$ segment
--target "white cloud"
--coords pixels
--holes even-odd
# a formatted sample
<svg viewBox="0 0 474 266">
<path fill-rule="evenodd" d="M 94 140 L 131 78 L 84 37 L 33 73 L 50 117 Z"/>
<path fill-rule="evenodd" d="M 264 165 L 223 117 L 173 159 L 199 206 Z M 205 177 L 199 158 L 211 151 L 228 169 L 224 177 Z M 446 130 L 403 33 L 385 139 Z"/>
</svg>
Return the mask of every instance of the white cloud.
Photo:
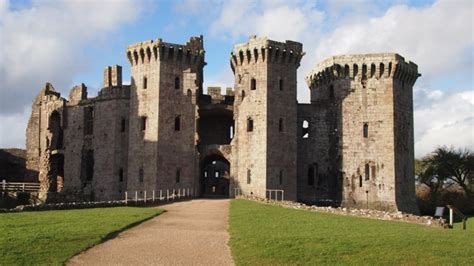
<svg viewBox="0 0 474 266">
<path fill-rule="evenodd" d="M 420 71 L 424 77 L 431 78 L 441 75 L 445 75 L 447 71 L 468 71 L 472 64 L 473 55 L 466 51 L 474 41 L 472 24 L 473 10 L 472 1 L 454 1 L 440 0 L 431 6 L 420 8 L 413 8 L 402 5 L 389 8 L 383 16 L 372 18 L 354 23 L 350 22 L 337 28 L 332 32 L 323 37 L 315 51 L 311 53 L 312 59 L 318 62 L 329 56 L 340 54 L 382 52 L 396 52 L 417 63 Z"/>
<path fill-rule="evenodd" d="M 415 107 L 414 124 L 415 122 L 415 149 L 416 157 L 421 157 L 428 153 L 433 151 L 436 147 L 445 145 L 460 148 L 466 148 L 474 149 L 474 91 L 469 90 L 460 92 L 449 92 L 443 93 L 443 97 L 432 97 L 433 92 L 426 89 L 417 88 L 415 92 L 415 100 L 426 97 L 431 100 L 422 105 Z"/>
<path fill-rule="evenodd" d="M 125 23 L 133 21 L 143 10 L 145 5 L 143 1 L 122 0 L 118 1 L 106 0 L 101 1 L 83 0 L 56 1 L 50 0 L 42 1 L 36 0 L 32 1 L 31 5 L 13 10 L 9 8 L 12 4 L 5 0 L 0 0 L 0 85 L 0 113 L 3 124 L 13 121 L 9 118 L 16 117 L 26 125 L 24 112 L 46 81 L 52 82 L 56 88 L 63 92 L 67 92 L 75 75 L 87 69 L 85 46 L 106 40 L 109 33 L 117 29 Z M 0 133 L 0 147 L 5 146 L 24 147 L 24 140 L 19 140 L 12 142 L 11 130 L 2 126 Z"/>
<path fill-rule="evenodd" d="M 312 27 L 321 22 L 325 14 L 310 7 L 312 6 L 300 1 L 296 1 L 290 4 L 285 1 L 264 1 L 260 2 L 252 1 L 228 1 L 223 6 L 219 17 L 211 25 L 211 34 L 218 35 L 222 35 L 235 39 L 242 35 L 247 36 L 255 34 L 261 36 L 267 36 L 273 39 L 282 41 L 287 40 L 298 40 L 305 31 L 314 31 Z"/>
</svg>

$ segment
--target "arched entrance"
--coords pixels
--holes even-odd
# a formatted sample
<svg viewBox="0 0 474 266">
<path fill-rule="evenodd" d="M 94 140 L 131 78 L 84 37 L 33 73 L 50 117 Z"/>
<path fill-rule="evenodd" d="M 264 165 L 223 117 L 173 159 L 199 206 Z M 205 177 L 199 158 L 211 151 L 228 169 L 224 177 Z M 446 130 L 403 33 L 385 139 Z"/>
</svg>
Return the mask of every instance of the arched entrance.
<svg viewBox="0 0 474 266">
<path fill-rule="evenodd" d="M 229 197 L 230 164 L 223 156 L 216 154 L 211 154 L 203 159 L 200 164 L 200 175 L 201 191 L 201 195 L 205 197 L 208 196 Z"/>
</svg>

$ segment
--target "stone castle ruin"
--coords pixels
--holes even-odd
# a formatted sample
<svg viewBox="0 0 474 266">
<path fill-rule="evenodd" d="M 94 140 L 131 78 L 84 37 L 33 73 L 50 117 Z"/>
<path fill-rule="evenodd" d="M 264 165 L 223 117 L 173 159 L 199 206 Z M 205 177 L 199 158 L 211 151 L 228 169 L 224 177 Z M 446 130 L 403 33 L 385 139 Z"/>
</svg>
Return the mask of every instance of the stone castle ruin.
<svg viewBox="0 0 474 266">
<path fill-rule="evenodd" d="M 398 54 L 371 54 L 334 56 L 318 64 L 305 78 L 311 93 L 311 104 L 297 103 L 297 70 L 304 54 L 302 44 L 294 41 L 279 42 L 263 38 L 251 37 L 247 43 L 235 45 L 230 57 L 230 65 L 235 77 L 234 87 L 221 92 L 221 88 L 210 87 L 205 95 L 203 89 L 203 69 L 205 65 L 205 54 L 202 37 L 191 37 L 186 44 L 167 43 L 159 39 L 130 45 L 126 53 L 131 69 L 131 85 L 122 85 L 122 67 L 117 65 L 105 67 L 103 85 L 97 97 L 88 97 L 85 84 L 72 87 L 68 99 L 63 98 L 48 82 L 34 101 L 27 131 L 27 172 L 39 179 L 44 200 L 63 199 L 104 200 L 123 199 L 126 191 L 192 188 L 196 196 L 234 196 L 235 188 L 243 194 L 259 196 L 267 189 L 283 189 L 285 199 L 310 203 L 330 203 L 344 206 L 416 212 L 414 173 L 413 104 L 412 88 L 419 75 L 416 64 L 407 61 Z"/>
</svg>

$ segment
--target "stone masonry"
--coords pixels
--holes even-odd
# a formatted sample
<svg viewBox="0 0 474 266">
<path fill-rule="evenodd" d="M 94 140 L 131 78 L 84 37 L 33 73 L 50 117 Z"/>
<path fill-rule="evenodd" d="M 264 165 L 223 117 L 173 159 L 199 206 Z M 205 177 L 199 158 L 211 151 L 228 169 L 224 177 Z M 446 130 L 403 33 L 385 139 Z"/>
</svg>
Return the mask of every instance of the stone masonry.
<svg viewBox="0 0 474 266">
<path fill-rule="evenodd" d="M 229 58 L 236 83 L 222 94 L 220 87 L 209 87 L 206 95 L 203 90 L 203 69 L 206 64 L 203 41 L 201 37 L 192 37 L 184 44 L 167 43 L 159 39 L 133 44 L 127 48 L 126 55 L 131 66 L 131 85 L 122 85 L 122 67 L 117 65 L 105 67 L 103 87 L 96 97 L 87 97 L 87 87 L 83 84 L 73 87 L 66 100 L 48 82 L 34 101 L 27 131 L 27 173 L 40 181 L 42 198 L 47 201 L 90 200 L 122 200 L 126 191 L 142 193 L 150 190 L 192 188 L 196 196 L 234 196 L 235 189 L 244 194 L 265 198 L 267 189 L 282 189 L 287 200 L 316 204 L 403 211 L 416 213 L 413 166 L 413 110 L 412 87 L 418 76 L 417 66 L 397 54 L 348 55 L 331 57 L 317 65 L 306 78 L 311 94 L 311 104 L 299 104 L 296 99 L 297 87 L 297 70 L 304 55 L 302 44 L 294 41 L 279 42 L 252 36 L 247 43 L 235 45 Z"/>
</svg>

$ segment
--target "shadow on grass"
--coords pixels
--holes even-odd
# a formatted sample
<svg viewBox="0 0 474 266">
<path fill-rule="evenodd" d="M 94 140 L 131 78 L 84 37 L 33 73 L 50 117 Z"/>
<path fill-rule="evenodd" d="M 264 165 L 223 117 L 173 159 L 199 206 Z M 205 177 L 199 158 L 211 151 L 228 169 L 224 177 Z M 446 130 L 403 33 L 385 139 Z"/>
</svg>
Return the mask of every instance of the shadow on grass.
<svg viewBox="0 0 474 266">
<path fill-rule="evenodd" d="M 117 230 L 113 231 L 109 233 L 103 237 L 97 242 L 76 253 L 70 257 L 65 261 L 64 266 L 71 259 L 76 256 L 81 254 L 98 245 L 115 238 L 121 233 L 132 228 L 152 219 L 160 215 L 164 214 L 167 210 L 162 210 L 161 212 L 144 219 L 140 220 L 137 221 L 127 225 Z M 143 207 L 149 207 L 147 206 L 140 206 Z M 138 206 L 133 206 L 136 207 Z"/>
</svg>

